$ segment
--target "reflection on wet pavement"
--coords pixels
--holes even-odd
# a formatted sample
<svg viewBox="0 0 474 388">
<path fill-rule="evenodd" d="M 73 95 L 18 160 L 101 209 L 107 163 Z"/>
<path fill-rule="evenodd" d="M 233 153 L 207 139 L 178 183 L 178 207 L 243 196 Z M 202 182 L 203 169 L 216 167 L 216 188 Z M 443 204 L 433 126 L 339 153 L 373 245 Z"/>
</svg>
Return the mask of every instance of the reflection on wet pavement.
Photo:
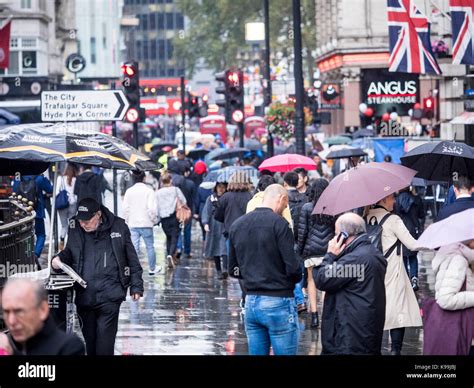
<svg viewBox="0 0 474 388">
<path fill-rule="evenodd" d="M 133 302 L 129 298 L 122 304 L 116 346 L 116 354 L 145 355 L 248 355 L 242 312 L 239 306 L 240 296 L 240 288 L 236 279 L 218 280 L 214 267 L 214 262 L 201 258 L 201 242 L 193 238 L 193 259 L 181 259 L 181 264 L 174 270 L 164 269 L 162 273 L 149 277 L 146 259 L 141 254 L 141 263 L 144 268 L 145 296 L 138 302 Z M 321 350 L 320 330 L 310 329 L 310 314 L 303 314 L 299 316 L 300 332 L 299 355 L 319 355 Z M 417 293 L 419 300 L 434 293 L 434 277 L 430 266 L 432 254 L 420 254 L 419 267 L 420 291 Z M 406 355 L 422 355 L 422 328 L 407 328 L 402 353 Z M 166 268 L 164 261 L 164 236 L 160 228 L 155 228 L 155 242 L 158 264 Z M 382 354 L 388 354 L 390 350 L 388 333 L 384 333 Z M 193 227 L 193 236 L 198 236 L 199 230 Z M 320 315 L 323 309 L 319 306 Z M 146 252 L 143 245 L 142 252 Z"/>
</svg>

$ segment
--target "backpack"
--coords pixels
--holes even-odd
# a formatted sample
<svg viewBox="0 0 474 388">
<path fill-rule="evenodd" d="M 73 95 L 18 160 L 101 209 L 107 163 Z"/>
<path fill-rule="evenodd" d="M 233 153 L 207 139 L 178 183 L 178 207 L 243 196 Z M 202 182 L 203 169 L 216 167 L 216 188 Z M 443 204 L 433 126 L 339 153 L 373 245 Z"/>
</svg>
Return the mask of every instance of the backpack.
<svg viewBox="0 0 474 388">
<path fill-rule="evenodd" d="M 19 186 L 17 195 L 20 195 L 28 200 L 28 202 L 33 202 L 33 208 L 35 208 L 38 202 L 38 191 L 36 188 L 36 178 L 35 178 L 25 181 L 21 181 Z"/>
<path fill-rule="evenodd" d="M 373 215 L 369 220 L 365 219 L 366 223 L 367 231 L 367 235 L 371 243 L 378 251 L 382 253 L 385 258 L 388 258 L 397 247 L 397 254 L 400 254 L 401 244 L 400 240 L 397 240 L 388 250 L 385 254 L 383 254 L 382 237 L 383 225 L 388 218 L 394 214 L 388 213 L 381 219 L 380 223 L 377 222 L 377 218 Z"/>
</svg>

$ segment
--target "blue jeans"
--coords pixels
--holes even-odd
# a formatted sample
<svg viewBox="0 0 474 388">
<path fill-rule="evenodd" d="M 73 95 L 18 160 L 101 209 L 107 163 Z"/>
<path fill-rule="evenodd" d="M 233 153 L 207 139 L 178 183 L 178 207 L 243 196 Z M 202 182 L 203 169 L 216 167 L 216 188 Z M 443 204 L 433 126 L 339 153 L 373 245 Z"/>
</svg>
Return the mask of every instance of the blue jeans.
<svg viewBox="0 0 474 388">
<path fill-rule="evenodd" d="M 403 258 L 406 270 L 411 280 L 414 277 L 418 277 L 418 265 L 417 252 L 414 252 L 414 253 L 408 256 L 404 256 Z"/>
<path fill-rule="evenodd" d="M 247 295 L 245 306 L 246 310 L 245 317 L 245 328 L 247 336 L 250 355 L 269 355 L 271 346 L 275 355 L 296 355 L 297 353 L 299 331 L 298 330 L 298 320 L 296 307 L 294 298 L 253 295 Z"/>
<path fill-rule="evenodd" d="M 156 256 L 154 247 L 154 243 L 153 228 L 130 228 L 132 242 L 138 255 L 140 254 L 140 237 L 143 237 L 146 246 L 148 259 L 149 269 L 150 271 L 154 271 L 156 266 Z"/>
<path fill-rule="evenodd" d="M 192 221 L 189 222 L 189 223 L 184 226 L 184 254 L 189 255 L 191 252 L 191 237 Z M 180 231 L 177 244 L 177 248 L 179 251 L 183 252 L 183 232 L 181 229 Z"/>
<path fill-rule="evenodd" d="M 37 257 L 40 257 L 44 247 L 46 238 L 45 225 L 44 218 L 35 218 L 35 231 L 36 239 L 35 248 L 34 252 Z"/>
</svg>

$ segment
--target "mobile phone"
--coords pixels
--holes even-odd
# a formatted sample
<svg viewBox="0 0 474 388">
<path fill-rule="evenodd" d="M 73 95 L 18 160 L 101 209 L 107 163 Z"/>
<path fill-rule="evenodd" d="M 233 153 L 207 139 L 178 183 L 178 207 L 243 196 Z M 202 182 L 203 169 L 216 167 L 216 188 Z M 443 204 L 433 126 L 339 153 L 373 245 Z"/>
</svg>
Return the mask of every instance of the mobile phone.
<svg viewBox="0 0 474 388">
<path fill-rule="evenodd" d="M 338 236 L 337 241 L 338 243 L 341 242 L 341 238 L 342 240 L 342 244 L 344 244 L 347 240 L 349 236 L 348 235 L 346 232 L 342 231 Z"/>
</svg>

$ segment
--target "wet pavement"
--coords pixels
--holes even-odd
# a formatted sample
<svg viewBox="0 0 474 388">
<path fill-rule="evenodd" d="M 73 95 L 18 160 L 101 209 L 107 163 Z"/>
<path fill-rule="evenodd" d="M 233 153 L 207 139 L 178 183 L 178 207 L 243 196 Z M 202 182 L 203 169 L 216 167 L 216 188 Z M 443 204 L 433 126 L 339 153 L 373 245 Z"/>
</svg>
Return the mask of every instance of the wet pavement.
<svg viewBox="0 0 474 388">
<path fill-rule="evenodd" d="M 247 342 L 243 322 L 243 315 L 239 306 L 240 298 L 240 289 L 237 279 L 218 280 L 213 261 L 202 258 L 199 226 L 195 224 L 193 228 L 193 257 L 189 259 L 181 259 L 180 265 L 175 270 L 167 270 L 164 261 L 164 235 L 160 228 L 155 228 L 155 245 L 158 263 L 164 269 L 159 275 L 148 276 L 148 266 L 145 258 L 141 255 L 141 262 L 144 268 L 145 296 L 138 302 L 134 302 L 129 299 L 122 305 L 116 344 L 116 354 L 152 355 L 244 355 L 248 354 Z M 310 329 L 310 314 L 303 313 L 299 316 L 300 332 L 299 355 L 318 355 L 321 351 L 320 329 Z M 429 294 L 433 295 L 434 277 L 429 266 L 431 254 L 424 254 L 419 259 L 420 290 L 417 297 L 422 298 Z M 402 353 L 406 355 L 422 355 L 422 329 L 407 328 Z M 389 354 L 390 349 L 387 332 L 385 332 L 382 353 Z M 320 315 L 323 308 L 319 305 Z M 146 251 L 142 243 L 142 252 Z"/>
</svg>

